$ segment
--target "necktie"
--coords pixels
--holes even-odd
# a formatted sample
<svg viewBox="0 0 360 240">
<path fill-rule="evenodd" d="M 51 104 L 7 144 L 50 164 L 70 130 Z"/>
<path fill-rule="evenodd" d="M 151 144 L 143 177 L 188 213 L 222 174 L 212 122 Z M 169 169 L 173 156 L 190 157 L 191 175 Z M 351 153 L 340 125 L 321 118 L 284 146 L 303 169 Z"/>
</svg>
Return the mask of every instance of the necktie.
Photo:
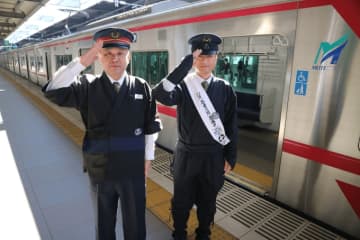
<svg viewBox="0 0 360 240">
<path fill-rule="evenodd" d="M 120 84 L 118 82 L 114 82 L 113 84 L 115 92 L 118 93 L 119 93 L 120 88 Z"/>
<path fill-rule="evenodd" d="M 206 81 L 202 81 L 201 84 L 205 91 L 208 89 L 208 82 Z"/>
</svg>

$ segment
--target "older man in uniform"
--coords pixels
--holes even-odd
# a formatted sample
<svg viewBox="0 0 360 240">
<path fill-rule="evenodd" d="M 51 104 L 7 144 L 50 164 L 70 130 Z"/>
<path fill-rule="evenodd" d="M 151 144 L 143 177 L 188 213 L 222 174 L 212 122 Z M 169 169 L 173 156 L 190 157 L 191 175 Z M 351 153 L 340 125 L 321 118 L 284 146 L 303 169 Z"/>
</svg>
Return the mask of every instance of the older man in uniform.
<svg viewBox="0 0 360 240">
<path fill-rule="evenodd" d="M 135 35 L 127 30 L 115 28 L 108 28 L 95 33 L 94 38 L 96 42 L 86 54 L 74 60 L 66 66 L 61 67 L 54 75 L 54 79 L 44 88 L 45 96 L 60 106 L 73 107 L 79 110 L 86 129 L 83 146 L 84 167 L 89 175 L 93 193 L 96 213 L 97 227 L 97 240 L 115 240 L 115 233 L 116 217 L 119 197 L 122 212 L 124 239 L 131 240 L 144 240 L 146 236 L 145 221 L 145 178 L 150 167 L 151 162 L 154 158 L 154 143 L 157 133 L 161 128 L 160 123 L 156 117 L 156 104 L 151 95 L 151 89 L 145 80 L 127 74 L 126 69 L 130 60 L 130 44 L 135 41 Z M 104 70 L 100 76 L 88 75 L 80 75 L 81 71 L 91 64 L 98 58 Z"/>
<path fill-rule="evenodd" d="M 210 239 L 210 226 L 213 221 L 216 209 L 216 197 L 224 182 L 224 173 L 228 172 L 234 167 L 236 159 L 237 126 L 236 121 L 236 96 L 227 82 L 214 76 L 211 72 L 216 68 L 218 45 L 222 42 L 218 36 L 211 34 L 200 34 L 191 38 L 188 42 L 191 46 L 192 54 L 187 55 L 175 69 L 153 89 L 153 96 L 161 103 L 168 106 L 177 105 L 178 140 L 175 152 L 174 165 L 174 193 L 172 201 L 172 214 L 174 222 L 174 230 L 172 235 L 174 239 L 186 239 L 187 233 L 186 229 L 190 210 L 195 203 L 197 210 L 198 226 L 196 230 L 196 240 Z M 193 65 L 196 73 L 187 74 Z"/>
</svg>

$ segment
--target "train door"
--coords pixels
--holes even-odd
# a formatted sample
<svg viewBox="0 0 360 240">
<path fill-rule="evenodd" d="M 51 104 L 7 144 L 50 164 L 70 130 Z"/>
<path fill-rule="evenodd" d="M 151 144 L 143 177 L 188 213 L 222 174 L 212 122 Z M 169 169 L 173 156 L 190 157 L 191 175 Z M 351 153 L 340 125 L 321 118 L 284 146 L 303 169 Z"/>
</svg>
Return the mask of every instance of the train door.
<svg viewBox="0 0 360 240">
<path fill-rule="evenodd" d="M 18 54 L 16 54 L 18 67 L 18 74 L 21 75 L 21 66 L 20 55 Z"/>
<path fill-rule="evenodd" d="M 29 63 L 29 57 L 27 52 L 25 55 L 26 65 L 26 67 L 27 79 L 30 80 Z"/>
<path fill-rule="evenodd" d="M 49 53 L 47 52 L 45 52 L 45 57 L 46 71 L 47 79 L 49 82 L 52 78 L 51 69 L 51 62 L 49 57 Z"/>
<path fill-rule="evenodd" d="M 255 35 L 251 36 L 227 37 L 223 39 L 222 48 L 218 58 L 218 63 L 216 69 L 216 75 L 226 80 L 233 88 L 237 96 L 237 111 L 239 132 L 238 141 L 238 155 L 237 164 L 234 170 L 235 179 L 240 179 L 241 183 L 264 193 L 271 191 L 274 174 L 275 162 L 279 156 L 277 145 L 279 138 L 280 119 L 287 64 L 287 48 L 288 44 L 286 38 L 280 35 Z"/>
</svg>

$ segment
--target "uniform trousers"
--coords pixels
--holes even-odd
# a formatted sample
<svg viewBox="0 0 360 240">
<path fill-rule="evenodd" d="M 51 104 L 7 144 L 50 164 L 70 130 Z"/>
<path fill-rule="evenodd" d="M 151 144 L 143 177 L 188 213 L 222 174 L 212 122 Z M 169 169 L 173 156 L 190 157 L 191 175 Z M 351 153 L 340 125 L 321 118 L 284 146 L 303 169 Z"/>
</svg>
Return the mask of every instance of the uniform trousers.
<svg viewBox="0 0 360 240">
<path fill-rule="evenodd" d="M 173 238 L 181 240 L 186 239 L 187 231 L 186 231 L 189 214 L 194 203 L 197 208 L 197 216 L 199 224 L 196 230 L 196 240 L 205 240 L 210 239 L 210 226 L 213 221 L 216 210 L 216 198 L 219 191 L 224 183 L 224 161 L 222 157 L 222 153 L 196 153 L 187 151 L 177 150 L 174 162 L 174 195 L 172 201 L 172 214 L 174 222 L 174 227 Z"/>
<path fill-rule="evenodd" d="M 146 237 L 145 214 L 145 178 L 134 177 L 130 178 L 126 178 L 118 180 L 113 180 L 111 181 L 107 180 L 100 183 L 91 183 L 93 203 L 94 203 L 96 226 L 96 240 L 116 240 L 116 234 L 115 230 L 118 205 L 118 201 L 121 208 L 122 214 L 123 231 L 125 240 L 144 240 Z"/>
</svg>

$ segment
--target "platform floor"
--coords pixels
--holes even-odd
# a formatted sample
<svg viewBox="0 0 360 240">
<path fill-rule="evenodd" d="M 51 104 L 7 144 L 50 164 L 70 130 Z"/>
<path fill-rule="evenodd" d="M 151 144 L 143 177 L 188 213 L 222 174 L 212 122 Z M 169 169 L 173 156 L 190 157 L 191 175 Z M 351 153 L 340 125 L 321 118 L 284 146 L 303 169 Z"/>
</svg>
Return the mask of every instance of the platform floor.
<svg viewBox="0 0 360 240">
<path fill-rule="evenodd" d="M 75 110 L 57 107 L 44 99 L 38 86 L 6 71 L 0 69 L 0 143 L 2 167 L 0 167 L 0 187 L 2 195 L 0 199 L 0 239 L 66 239 L 89 240 L 94 239 L 94 219 L 92 210 L 87 176 L 82 173 L 80 145 L 83 134 L 83 128 L 79 115 Z M 315 239 L 324 240 L 341 240 L 345 239 L 337 234 L 274 204 L 227 181 L 218 198 L 217 205 L 218 209 L 211 239 L 218 240 L 238 239 L 245 240 Z M 172 194 L 172 178 L 168 166 L 171 155 L 158 147 L 147 184 L 147 217 L 148 239 L 166 240 L 170 238 L 172 222 L 170 218 L 170 201 Z M 195 215 L 193 210 L 188 223 L 189 240 L 194 240 L 194 230 L 197 224 Z M 120 223 L 117 229 L 118 239 L 122 239 Z"/>
<path fill-rule="evenodd" d="M 34 240 L 38 239 L 79 240 L 88 240 L 95 239 L 95 223 L 89 188 L 88 176 L 82 172 L 82 161 L 81 150 L 58 128 L 22 95 L 18 92 L 14 86 L 0 76 L 0 150 L 1 154 L 0 183 L 1 194 L 0 203 L 0 239 L 9 239 L 16 240 L 25 239 Z M 170 229 L 148 210 L 146 210 L 148 239 L 158 240 L 163 239 L 170 239 Z M 118 239 L 122 239 L 121 221 L 119 221 L 117 228 Z"/>
</svg>

